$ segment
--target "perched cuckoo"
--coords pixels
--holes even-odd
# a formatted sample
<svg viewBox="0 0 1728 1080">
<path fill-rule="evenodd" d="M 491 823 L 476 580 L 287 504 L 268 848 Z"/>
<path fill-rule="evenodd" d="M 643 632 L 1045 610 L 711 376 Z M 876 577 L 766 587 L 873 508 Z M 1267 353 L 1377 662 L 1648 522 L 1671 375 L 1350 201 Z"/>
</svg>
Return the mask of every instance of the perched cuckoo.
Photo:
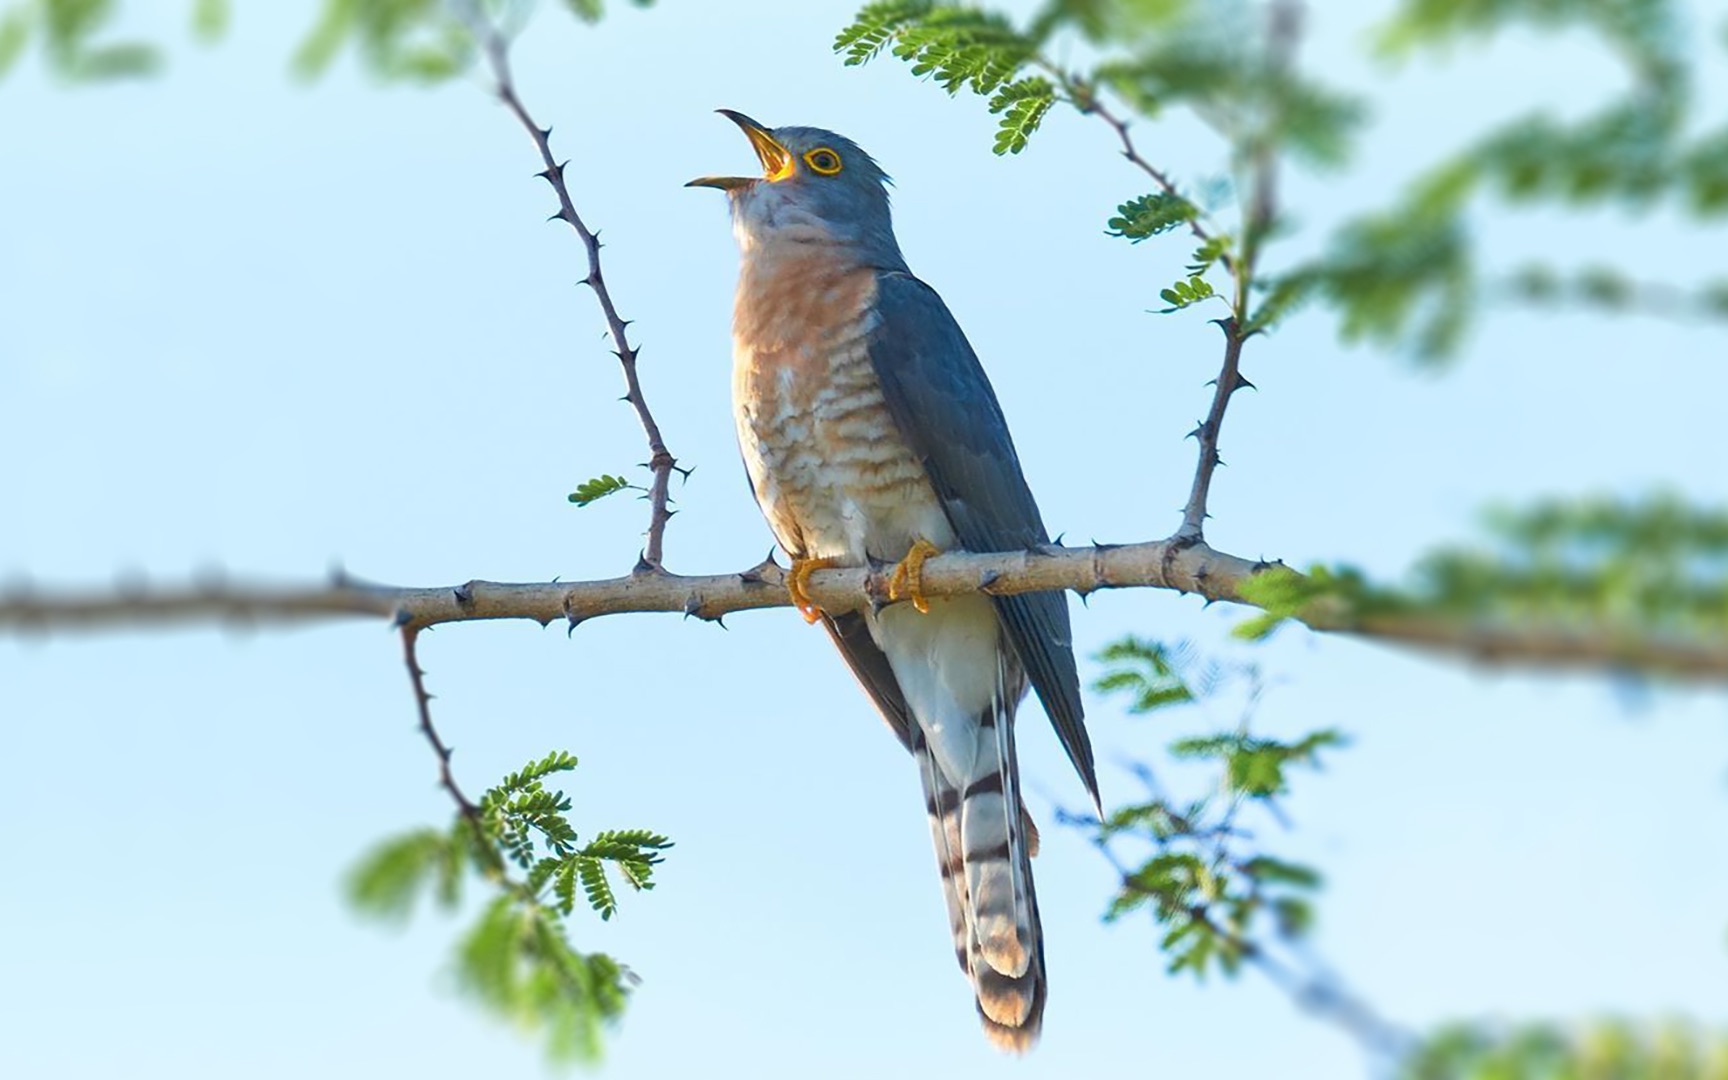
<svg viewBox="0 0 1728 1080">
<path fill-rule="evenodd" d="M 789 591 L 808 622 L 820 621 L 919 769 L 959 964 L 972 982 L 986 1034 L 1001 1047 L 1024 1051 L 1037 1039 L 1046 997 L 1044 952 L 1030 863 L 1039 839 L 1021 800 L 1013 734 L 1014 714 L 1029 685 L 1035 690 L 1095 805 L 1098 801 L 1093 755 L 1085 729 L 1064 593 L 925 597 L 920 578 L 923 560 L 946 548 L 990 552 L 1031 548 L 1049 541 L 993 390 L 971 346 L 937 292 L 910 272 L 894 238 L 883 170 L 851 140 L 805 126 L 768 128 L 737 112 L 722 110 L 746 134 L 764 170 L 756 177 L 703 177 L 690 183 L 726 191 L 742 258 L 733 325 L 735 419 L 741 450 L 758 504 L 792 563 Z M 894 562 L 893 602 L 879 610 L 833 614 L 820 610 L 807 595 L 809 575 L 818 568 L 862 565 Z"/>
</svg>

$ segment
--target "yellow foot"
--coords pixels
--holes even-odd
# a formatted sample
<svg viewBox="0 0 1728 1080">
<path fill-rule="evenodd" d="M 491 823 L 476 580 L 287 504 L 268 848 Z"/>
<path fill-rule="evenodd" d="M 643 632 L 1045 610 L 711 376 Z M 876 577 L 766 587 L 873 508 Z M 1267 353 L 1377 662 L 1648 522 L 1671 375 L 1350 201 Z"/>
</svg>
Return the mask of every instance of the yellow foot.
<svg viewBox="0 0 1728 1080">
<path fill-rule="evenodd" d="M 923 592 L 922 574 L 924 563 L 930 558 L 941 553 L 941 549 L 921 537 L 912 546 L 903 560 L 895 566 L 889 581 L 889 596 L 891 600 L 910 599 L 915 609 L 921 613 L 929 612 L 929 603 Z"/>
<path fill-rule="evenodd" d="M 786 579 L 790 599 L 807 623 L 814 623 L 821 617 L 821 610 L 807 592 L 810 574 L 817 570 L 831 568 L 840 564 L 840 560 L 834 557 L 800 558 L 794 556 Z"/>
</svg>

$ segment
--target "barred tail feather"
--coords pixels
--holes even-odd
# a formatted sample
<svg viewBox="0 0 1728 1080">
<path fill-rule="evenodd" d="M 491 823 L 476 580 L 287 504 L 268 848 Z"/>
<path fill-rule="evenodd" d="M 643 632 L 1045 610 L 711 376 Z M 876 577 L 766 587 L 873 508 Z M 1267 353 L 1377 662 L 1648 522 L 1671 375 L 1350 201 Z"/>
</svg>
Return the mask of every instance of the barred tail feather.
<svg viewBox="0 0 1728 1080">
<path fill-rule="evenodd" d="M 1002 1049 L 1025 1051 L 1037 1040 L 1046 994 L 1042 940 L 1029 857 L 1036 849 L 1036 832 L 1021 805 L 1012 730 L 1013 711 L 1022 687 L 1008 687 L 1009 672 L 1003 670 L 998 680 L 999 692 L 988 714 L 979 718 L 976 753 L 967 776 L 947 776 L 921 730 L 913 724 L 913 752 L 919 767 L 959 966 L 972 982 L 986 1035 Z"/>
</svg>

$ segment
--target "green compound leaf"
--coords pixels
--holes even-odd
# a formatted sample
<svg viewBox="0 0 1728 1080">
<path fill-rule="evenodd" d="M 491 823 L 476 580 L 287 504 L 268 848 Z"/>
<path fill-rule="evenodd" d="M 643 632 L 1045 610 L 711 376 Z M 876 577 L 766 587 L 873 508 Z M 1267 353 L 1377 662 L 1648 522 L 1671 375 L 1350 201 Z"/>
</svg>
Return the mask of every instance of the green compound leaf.
<svg viewBox="0 0 1728 1080">
<path fill-rule="evenodd" d="M 1136 243 L 1182 226 L 1195 219 L 1199 213 L 1198 208 L 1181 196 L 1159 192 L 1138 197 L 1119 205 L 1116 216 L 1109 219 L 1106 231 L 1108 235 L 1124 238 Z M 1208 245 L 1196 253 L 1197 264 L 1203 259 L 1207 266 L 1226 250 L 1220 246 L 1215 252 L 1212 245 Z"/>
<path fill-rule="evenodd" d="M 608 474 L 603 474 L 579 485 L 576 491 L 568 495 L 568 500 L 580 507 L 585 507 L 603 498 L 632 486 L 624 478 Z"/>
</svg>

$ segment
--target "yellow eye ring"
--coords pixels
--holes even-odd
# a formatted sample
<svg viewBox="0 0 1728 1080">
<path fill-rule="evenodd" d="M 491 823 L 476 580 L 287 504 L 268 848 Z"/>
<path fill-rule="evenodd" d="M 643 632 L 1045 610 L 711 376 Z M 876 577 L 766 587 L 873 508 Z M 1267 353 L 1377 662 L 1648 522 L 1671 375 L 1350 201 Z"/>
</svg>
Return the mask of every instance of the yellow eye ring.
<svg viewBox="0 0 1728 1080">
<path fill-rule="evenodd" d="M 839 155 L 832 149 L 825 147 L 819 147 L 808 151 L 803 156 L 804 160 L 810 169 L 820 175 L 831 176 L 840 173 L 843 167 Z"/>
</svg>

